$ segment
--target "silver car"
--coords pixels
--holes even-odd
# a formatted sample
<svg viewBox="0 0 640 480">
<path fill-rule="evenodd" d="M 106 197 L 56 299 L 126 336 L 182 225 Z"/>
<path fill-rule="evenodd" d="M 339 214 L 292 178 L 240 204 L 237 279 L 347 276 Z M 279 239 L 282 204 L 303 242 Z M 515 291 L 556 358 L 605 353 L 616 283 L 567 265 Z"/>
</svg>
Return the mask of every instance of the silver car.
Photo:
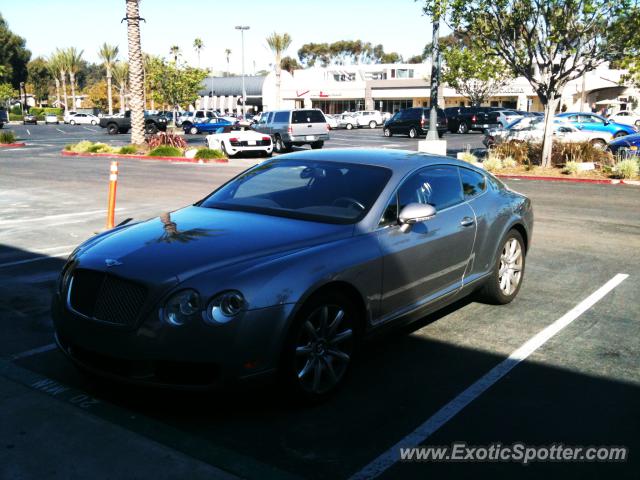
<svg viewBox="0 0 640 480">
<path fill-rule="evenodd" d="M 329 140 L 329 126 L 323 112 L 319 109 L 297 109 L 295 110 L 283 110 L 263 113 L 258 123 L 253 124 L 252 128 L 258 132 L 271 135 L 274 146 L 274 150 L 279 153 L 289 152 L 295 146 L 310 145 L 312 149 L 321 149 L 325 141 Z"/>
<path fill-rule="evenodd" d="M 314 401 L 331 394 L 345 379 L 362 340 L 380 328 L 416 320 L 474 292 L 496 305 L 513 301 L 521 287 L 534 224 L 530 199 L 513 191 L 489 173 L 456 159 L 395 150 L 340 150 L 295 152 L 264 162 L 237 176 L 194 205 L 146 221 L 123 225 L 89 239 L 71 254 L 61 273 L 52 307 L 57 342 L 62 351 L 83 370 L 122 381 L 188 388 L 211 388 L 233 382 L 275 377 L 297 397 Z"/>
</svg>

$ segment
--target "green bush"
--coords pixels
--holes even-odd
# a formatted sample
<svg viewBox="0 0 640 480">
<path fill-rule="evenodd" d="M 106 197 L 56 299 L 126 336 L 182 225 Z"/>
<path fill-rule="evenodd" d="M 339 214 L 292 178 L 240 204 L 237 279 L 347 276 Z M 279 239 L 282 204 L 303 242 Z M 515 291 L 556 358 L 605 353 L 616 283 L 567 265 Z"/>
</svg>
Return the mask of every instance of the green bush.
<svg viewBox="0 0 640 480">
<path fill-rule="evenodd" d="M 89 149 L 93 147 L 93 142 L 87 141 L 82 141 L 76 144 L 69 145 L 66 147 L 69 147 L 68 151 L 79 153 L 84 153 L 89 152 Z"/>
<path fill-rule="evenodd" d="M 10 109 L 10 113 L 14 114 L 15 115 L 22 115 L 23 113 L 22 109 L 20 105 L 15 105 Z"/>
<path fill-rule="evenodd" d="M 619 177 L 625 179 L 631 179 L 638 176 L 640 168 L 638 162 L 634 159 L 627 159 L 621 161 L 614 166 L 613 169 L 614 174 Z"/>
<path fill-rule="evenodd" d="M 199 159 L 214 159 L 227 158 L 221 150 L 205 148 L 200 148 L 196 153 L 194 158 Z"/>
<path fill-rule="evenodd" d="M 148 153 L 149 156 L 167 156 L 182 157 L 182 151 L 178 148 L 170 146 L 164 146 L 160 146 L 155 148 Z"/>
<path fill-rule="evenodd" d="M 10 144 L 15 143 L 16 137 L 15 133 L 14 132 L 10 130 L 5 130 L 7 131 L 0 131 L 0 144 Z"/>
<path fill-rule="evenodd" d="M 578 163 L 580 162 L 572 161 L 567 161 L 564 166 L 562 170 L 562 173 L 573 175 L 577 173 L 578 173 Z"/>
<path fill-rule="evenodd" d="M 136 147 L 132 145 L 128 145 L 121 147 L 118 152 L 120 154 L 133 154 L 137 153 L 138 150 L 137 147 Z"/>
<path fill-rule="evenodd" d="M 43 110 L 43 114 L 49 114 L 49 113 L 61 116 L 63 115 L 63 109 L 61 108 L 48 107 L 44 107 Z"/>
<path fill-rule="evenodd" d="M 23 115 L 19 114 L 9 113 L 9 121 L 23 121 Z"/>
<path fill-rule="evenodd" d="M 114 153 L 114 149 L 108 145 L 103 143 L 96 143 L 92 145 L 87 149 L 87 152 L 94 153 Z"/>
</svg>

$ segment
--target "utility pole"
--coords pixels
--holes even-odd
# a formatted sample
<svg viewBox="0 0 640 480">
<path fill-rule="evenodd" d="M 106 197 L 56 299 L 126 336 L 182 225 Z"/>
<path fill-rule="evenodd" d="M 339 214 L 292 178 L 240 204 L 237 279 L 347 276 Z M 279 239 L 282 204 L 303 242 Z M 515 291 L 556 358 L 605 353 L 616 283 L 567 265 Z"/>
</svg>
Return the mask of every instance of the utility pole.
<svg viewBox="0 0 640 480">
<path fill-rule="evenodd" d="M 437 117 L 438 97 L 440 74 L 440 56 L 439 35 L 440 17 L 439 13 L 435 12 L 432 19 L 432 69 L 431 73 L 430 102 L 429 130 L 426 136 L 426 140 L 438 140 L 439 138 L 437 127 Z"/>
<path fill-rule="evenodd" d="M 235 26 L 235 29 L 241 31 L 241 45 L 242 51 L 241 55 L 242 69 L 242 106 L 243 118 L 246 113 L 246 100 L 245 77 L 245 69 L 244 46 L 244 31 L 251 28 L 248 26 Z"/>
</svg>

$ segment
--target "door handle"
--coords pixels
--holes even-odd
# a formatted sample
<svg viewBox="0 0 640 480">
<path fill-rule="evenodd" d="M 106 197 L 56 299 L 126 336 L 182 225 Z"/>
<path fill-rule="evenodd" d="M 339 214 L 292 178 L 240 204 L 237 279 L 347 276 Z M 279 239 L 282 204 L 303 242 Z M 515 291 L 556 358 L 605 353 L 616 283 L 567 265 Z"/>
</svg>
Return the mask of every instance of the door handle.
<svg viewBox="0 0 640 480">
<path fill-rule="evenodd" d="M 474 223 L 474 219 L 470 217 L 465 217 L 461 220 L 460 225 L 464 227 L 472 226 Z"/>
<path fill-rule="evenodd" d="M 308 128 L 312 128 L 312 125 L 310 124 L 309 123 Z"/>
</svg>

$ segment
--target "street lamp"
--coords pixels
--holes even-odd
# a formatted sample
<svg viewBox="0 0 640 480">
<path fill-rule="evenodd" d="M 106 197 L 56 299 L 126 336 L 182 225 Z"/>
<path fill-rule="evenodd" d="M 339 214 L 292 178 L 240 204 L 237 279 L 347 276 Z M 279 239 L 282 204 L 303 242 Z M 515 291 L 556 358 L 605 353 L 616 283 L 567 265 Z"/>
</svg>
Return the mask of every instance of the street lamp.
<svg viewBox="0 0 640 480">
<path fill-rule="evenodd" d="M 440 57 L 439 36 L 440 16 L 438 12 L 434 12 L 432 19 L 432 24 L 433 28 L 432 32 L 432 62 L 430 102 L 431 110 L 430 108 L 429 129 L 426 138 L 428 140 L 438 140 L 439 138 L 437 127 L 437 118 L 438 96 L 440 69 Z"/>
<path fill-rule="evenodd" d="M 245 72 L 244 65 L 245 67 L 244 58 L 244 31 L 251 28 L 248 26 L 235 26 L 235 29 L 241 31 L 241 45 L 242 51 L 241 55 L 242 69 L 242 106 L 243 118 L 246 113 L 246 100 L 245 77 Z"/>
</svg>

